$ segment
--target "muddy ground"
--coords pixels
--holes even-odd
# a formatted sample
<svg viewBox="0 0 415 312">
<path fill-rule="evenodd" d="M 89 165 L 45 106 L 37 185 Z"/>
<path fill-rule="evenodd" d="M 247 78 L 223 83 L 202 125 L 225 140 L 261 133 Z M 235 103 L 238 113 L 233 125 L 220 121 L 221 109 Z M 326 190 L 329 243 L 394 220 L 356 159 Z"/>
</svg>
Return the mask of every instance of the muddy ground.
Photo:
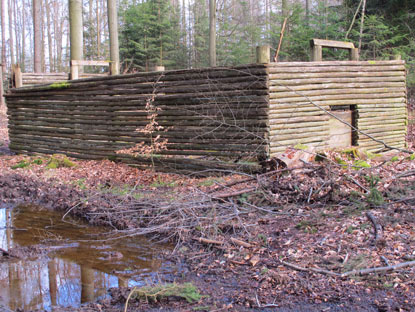
<svg viewBox="0 0 415 312">
<path fill-rule="evenodd" d="M 185 269 L 179 276 L 160 276 L 161 282 L 180 284 L 190 282 L 196 286 L 202 296 L 200 300 L 190 303 L 173 295 L 150 303 L 143 299 L 129 301 L 129 311 L 415 311 L 415 223 L 415 162 L 408 153 L 400 152 L 372 158 L 357 152 L 326 152 L 327 160 L 320 162 L 311 160 L 298 169 L 284 169 L 248 177 L 239 175 L 198 179 L 184 176 L 144 171 L 108 161 L 87 161 L 71 160 L 76 166 L 70 167 L 47 168 L 51 157 L 12 155 L 7 149 L 7 140 L 4 136 L 0 148 L 0 205 L 26 202 L 64 211 L 82 217 L 92 224 L 109 226 L 114 229 L 113 235 L 149 235 L 160 240 L 167 238 L 177 244 L 175 252 L 163 256 Z M 131 288 L 109 289 L 112 299 L 84 306 L 78 311 L 122 311 Z M 387 266 L 391 269 L 367 274 L 361 270 Z M 370 168 L 353 168 L 357 160 L 365 162 Z M 407 140 L 411 149 L 414 141 L 413 125 Z M 392 266 L 403 262 L 409 266 L 393 270 Z M 338 274 L 354 271 L 353 275 L 342 276 Z"/>
</svg>

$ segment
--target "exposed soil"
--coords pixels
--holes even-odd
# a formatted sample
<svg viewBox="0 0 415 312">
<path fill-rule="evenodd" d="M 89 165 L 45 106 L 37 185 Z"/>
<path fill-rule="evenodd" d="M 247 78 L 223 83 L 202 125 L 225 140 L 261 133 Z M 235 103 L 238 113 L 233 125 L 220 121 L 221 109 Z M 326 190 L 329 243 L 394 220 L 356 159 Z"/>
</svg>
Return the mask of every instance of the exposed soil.
<svg viewBox="0 0 415 312">
<path fill-rule="evenodd" d="M 184 268 L 184 272 L 176 276 L 160 276 L 160 282 L 193 283 L 204 297 L 197 303 L 189 303 L 177 298 L 163 298 L 155 303 L 134 300 L 130 301 L 128 311 L 366 311 L 415 311 L 415 266 L 363 275 L 358 273 L 342 277 L 334 275 L 355 270 L 389 266 L 415 260 L 415 163 L 407 153 L 396 153 L 372 159 L 357 154 L 326 152 L 330 161 L 342 156 L 343 163 L 338 164 L 334 161 L 311 162 L 298 169 L 292 168 L 251 177 L 241 176 L 196 179 L 183 176 L 143 171 L 107 161 L 74 161 L 77 166 L 70 168 L 47 169 L 48 157 L 0 155 L 0 205 L 22 202 L 29 202 L 81 216 L 92 224 L 106 225 L 116 230 L 113 235 L 138 235 L 144 233 L 160 239 L 168 237 L 178 243 L 175 252 L 164 257 Z M 84 306 L 78 311 L 121 311 L 131 289 L 118 288 L 110 290 L 113 299 Z M 371 166 L 357 170 L 353 166 L 358 158 Z M 408 137 L 409 148 L 413 147 L 415 126 L 411 126 Z M 23 161 L 29 165 L 22 168 L 10 169 Z M 371 220 L 369 215 L 373 216 L 378 227 Z"/>
</svg>

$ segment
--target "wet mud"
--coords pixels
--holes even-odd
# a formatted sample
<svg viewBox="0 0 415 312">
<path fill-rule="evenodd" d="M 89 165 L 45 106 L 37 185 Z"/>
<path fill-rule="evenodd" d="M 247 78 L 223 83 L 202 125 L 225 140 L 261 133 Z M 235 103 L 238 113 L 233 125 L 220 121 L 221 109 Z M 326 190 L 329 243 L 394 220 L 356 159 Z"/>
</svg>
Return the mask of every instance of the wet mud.
<svg viewBox="0 0 415 312">
<path fill-rule="evenodd" d="M 157 275 L 169 275 L 173 269 L 171 265 L 164 263 L 159 255 L 172 248 L 168 245 L 155 244 L 143 238 L 128 238 L 113 240 L 104 240 L 109 229 L 89 226 L 81 220 L 68 217 L 62 218 L 62 214 L 36 206 L 17 206 L 12 208 L 0 208 L 0 248 L 5 252 L 0 259 L 0 312 L 1 305 L 13 311 L 59 311 L 63 308 L 79 308 L 81 304 L 109 298 L 108 289 L 115 287 L 130 287 L 141 286 L 157 279 Z"/>
</svg>

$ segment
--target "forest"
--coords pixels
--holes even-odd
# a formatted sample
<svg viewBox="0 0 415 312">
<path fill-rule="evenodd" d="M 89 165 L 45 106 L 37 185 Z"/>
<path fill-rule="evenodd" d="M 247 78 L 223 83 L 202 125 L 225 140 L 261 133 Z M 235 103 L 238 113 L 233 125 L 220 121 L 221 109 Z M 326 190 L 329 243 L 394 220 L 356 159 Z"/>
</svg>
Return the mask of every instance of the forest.
<svg viewBox="0 0 415 312">
<path fill-rule="evenodd" d="M 280 61 L 310 61 L 309 39 L 316 38 L 345 41 L 350 41 L 360 48 L 360 59 L 365 60 L 385 60 L 398 53 L 407 62 L 409 70 L 408 84 L 414 84 L 415 29 L 414 0 L 379 0 L 371 1 L 355 0 L 217 0 L 216 4 L 216 54 L 218 66 L 246 64 L 255 62 L 255 47 L 261 45 L 270 45 L 274 51 L 278 45 L 283 21 L 287 19 L 280 55 Z M 121 72 L 145 71 L 152 65 L 162 65 L 169 69 L 197 68 L 209 66 L 209 0 L 118 0 L 118 11 L 121 63 Z M 69 35 L 68 2 L 59 0 L 1 0 L 1 27 L 2 65 L 9 68 L 10 64 L 19 63 L 24 73 L 34 70 L 34 37 L 39 36 L 41 45 L 40 61 L 41 72 L 57 72 L 68 71 L 69 57 Z M 107 0 L 83 0 L 83 18 L 84 58 L 88 60 L 109 60 L 109 43 L 107 9 Z M 340 51 L 325 51 L 324 59 L 345 59 L 344 52 Z M 41 18 L 34 20 L 32 12 Z"/>
<path fill-rule="evenodd" d="M 126 312 L 131 311 L 276 311 L 345 312 L 414 311 L 415 303 L 415 58 L 415 0 L 24 0 L 0 0 L 1 20 L 1 51 L 5 105 L 0 104 L 0 311 Z M 66 75 L 73 70 L 73 24 L 72 3 L 82 4 L 81 51 L 82 58 L 102 65 L 83 68 L 89 79 L 71 79 Z M 361 63 L 342 49 L 323 49 L 323 62 L 311 62 L 310 39 L 336 40 L 359 49 Z M 29 84 L 9 88 L 7 78 L 18 67 L 27 74 Z M 271 46 L 271 57 L 278 53 L 277 62 L 263 64 L 256 59 L 257 47 Z M 118 13 L 119 64 L 113 58 L 113 32 L 114 2 Z M 119 65 L 115 75 L 101 64 Z M 41 74 L 49 79 L 48 84 L 36 84 Z M 53 73 L 60 73 L 64 80 L 52 81 Z"/>
</svg>

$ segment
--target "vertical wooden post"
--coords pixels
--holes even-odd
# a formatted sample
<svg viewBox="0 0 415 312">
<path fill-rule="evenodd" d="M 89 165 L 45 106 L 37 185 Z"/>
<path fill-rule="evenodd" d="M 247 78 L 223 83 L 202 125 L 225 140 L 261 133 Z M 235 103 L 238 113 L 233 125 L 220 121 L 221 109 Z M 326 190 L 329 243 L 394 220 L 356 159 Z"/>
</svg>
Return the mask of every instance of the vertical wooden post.
<svg viewBox="0 0 415 312">
<path fill-rule="evenodd" d="M 108 16 L 108 22 L 110 42 L 110 57 L 111 61 L 110 66 L 110 75 L 119 75 L 119 64 L 120 66 L 119 57 L 119 49 L 118 32 L 117 9 L 115 0 L 107 0 Z"/>
<path fill-rule="evenodd" d="M 14 65 L 13 66 L 13 71 L 15 83 L 15 87 L 18 88 L 22 87 L 23 85 L 22 78 L 22 74 L 21 69 L 19 65 L 20 64 L 16 64 Z"/>
<path fill-rule="evenodd" d="M 311 49 L 311 61 L 314 62 L 322 61 L 322 46 L 320 45 L 313 45 Z"/>
<path fill-rule="evenodd" d="M 261 64 L 265 64 L 270 63 L 270 46 L 266 45 L 264 46 L 257 46 L 256 49 L 256 53 L 257 63 Z"/>
<path fill-rule="evenodd" d="M 349 49 L 349 59 L 353 61 L 358 61 L 359 59 L 359 49 L 357 48 L 351 48 L 353 49 Z"/>
<path fill-rule="evenodd" d="M 70 37 L 70 60 L 83 60 L 83 22 L 82 17 L 83 7 L 82 0 L 69 0 L 69 21 L 70 27 L 69 31 Z M 71 79 L 78 79 L 78 72 L 82 70 L 82 66 L 75 69 L 73 69 L 77 72 L 72 75 L 72 65 L 71 68 Z"/>
<path fill-rule="evenodd" d="M 74 80 L 79 78 L 79 66 L 77 64 L 73 64 L 71 61 L 70 68 L 70 80 Z"/>
</svg>

